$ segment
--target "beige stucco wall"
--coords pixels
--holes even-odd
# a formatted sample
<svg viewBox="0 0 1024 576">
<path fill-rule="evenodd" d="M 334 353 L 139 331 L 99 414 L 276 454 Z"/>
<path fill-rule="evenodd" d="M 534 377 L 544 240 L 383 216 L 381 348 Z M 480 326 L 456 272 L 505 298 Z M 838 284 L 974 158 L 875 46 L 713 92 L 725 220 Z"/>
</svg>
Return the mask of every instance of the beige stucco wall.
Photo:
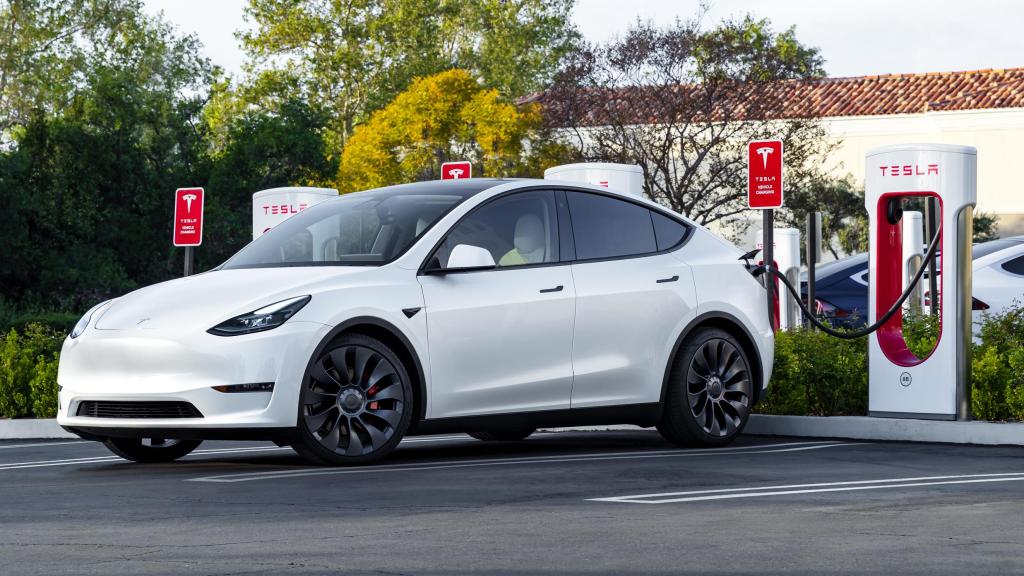
<svg viewBox="0 0 1024 576">
<path fill-rule="evenodd" d="M 872 148 L 885 145 L 918 142 L 948 143 L 975 146 L 978 150 L 978 210 L 999 215 L 1000 236 L 1024 234 L 1024 112 L 1024 108 L 1009 109 L 936 112 L 908 115 L 827 118 L 822 123 L 841 144 L 829 160 L 834 163 L 831 169 L 838 174 L 851 173 L 859 186 L 863 185 L 865 152 Z"/>
</svg>

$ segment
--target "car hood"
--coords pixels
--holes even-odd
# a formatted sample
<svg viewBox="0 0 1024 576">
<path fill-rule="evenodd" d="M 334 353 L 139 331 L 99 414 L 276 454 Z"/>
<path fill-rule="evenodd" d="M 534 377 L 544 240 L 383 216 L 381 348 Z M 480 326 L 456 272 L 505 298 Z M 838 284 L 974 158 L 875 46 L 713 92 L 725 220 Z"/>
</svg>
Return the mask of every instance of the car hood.
<svg viewBox="0 0 1024 576">
<path fill-rule="evenodd" d="M 233 317 L 288 298 L 316 293 L 319 285 L 328 280 L 332 285 L 340 277 L 363 275 L 376 268 L 368 267 L 332 267 L 295 267 L 218 270 L 156 284 L 132 292 L 115 300 L 99 317 L 95 326 L 97 330 L 155 329 L 180 328 L 205 330 Z"/>
</svg>

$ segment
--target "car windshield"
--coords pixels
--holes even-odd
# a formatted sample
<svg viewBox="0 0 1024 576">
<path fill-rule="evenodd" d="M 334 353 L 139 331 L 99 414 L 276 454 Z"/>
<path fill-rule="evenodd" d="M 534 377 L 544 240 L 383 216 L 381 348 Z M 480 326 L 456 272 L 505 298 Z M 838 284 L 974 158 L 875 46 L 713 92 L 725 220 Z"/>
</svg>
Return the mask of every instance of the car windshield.
<svg viewBox="0 0 1024 576">
<path fill-rule="evenodd" d="M 432 189 L 397 187 L 349 194 L 319 203 L 289 218 L 245 247 L 224 263 L 221 269 L 308 266 L 354 265 L 375 266 L 391 261 L 403 253 L 434 223 L 470 195 L 471 191 L 463 189 Z"/>
</svg>

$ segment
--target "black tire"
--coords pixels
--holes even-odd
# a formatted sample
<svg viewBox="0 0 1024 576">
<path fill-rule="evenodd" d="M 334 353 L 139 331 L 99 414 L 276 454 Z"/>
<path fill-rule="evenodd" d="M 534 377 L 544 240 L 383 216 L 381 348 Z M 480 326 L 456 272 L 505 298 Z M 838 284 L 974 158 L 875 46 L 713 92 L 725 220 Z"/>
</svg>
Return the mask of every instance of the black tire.
<svg viewBox="0 0 1024 576">
<path fill-rule="evenodd" d="M 378 340 L 362 334 L 347 334 L 332 342 L 311 363 L 303 380 L 299 401 L 296 440 L 291 445 L 298 454 L 314 463 L 330 465 L 346 465 L 363 464 L 380 459 L 394 450 L 410 426 L 415 407 L 411 380 L 405 367 L 393 350 Z"/>
<path fill-rule="evenodd" d="M 468 435 L 478 440 L 491 442 L 498 441 L 506 442 L 513 441 L 520 441 L 525 439 L 534 433 L 536 429 L 509 430 L 480 432 L 470 432 Z"/>
<path fill-rule="evenodd" d="M 673 443 L 686 446 L 723 446 L 733 441 L 742 431 L 748 420 L 753 399 L 752 391 L 754 373 L 747 354 L 742 345 L 729 333 L 716 327 L 697 328 L 682 344 L 671 365 L 664 413 L 657 428 L 664 438 Z"/>
<path fill-rule="evenodd" d="M 141 463 L 158 463 L 171 462 L 181 458 L 190 453 L 200 445 L 202 441 L 198 440 L 181 440 L 146 438 L 109 438 L 103 441 L 105 446 L 116 455 L 128 460 Z"/>
</svg>

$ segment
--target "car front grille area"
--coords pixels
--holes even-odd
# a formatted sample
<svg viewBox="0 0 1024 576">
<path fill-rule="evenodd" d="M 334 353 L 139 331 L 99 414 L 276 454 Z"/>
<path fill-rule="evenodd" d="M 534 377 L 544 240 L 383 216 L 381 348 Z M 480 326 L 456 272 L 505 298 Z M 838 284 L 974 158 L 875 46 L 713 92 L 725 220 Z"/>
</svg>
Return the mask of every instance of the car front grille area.
<svg viewBox="0 0 1024 576">
<path fill-rule="evenodd" d="M 172 401 L 83 401 L 78 405 L 77 416 L 83 417 L 102 418 L 150 419 L 159 418 L 202 418 L 203 416 L 195 406 L 188 402 Z"/>
</svg>

